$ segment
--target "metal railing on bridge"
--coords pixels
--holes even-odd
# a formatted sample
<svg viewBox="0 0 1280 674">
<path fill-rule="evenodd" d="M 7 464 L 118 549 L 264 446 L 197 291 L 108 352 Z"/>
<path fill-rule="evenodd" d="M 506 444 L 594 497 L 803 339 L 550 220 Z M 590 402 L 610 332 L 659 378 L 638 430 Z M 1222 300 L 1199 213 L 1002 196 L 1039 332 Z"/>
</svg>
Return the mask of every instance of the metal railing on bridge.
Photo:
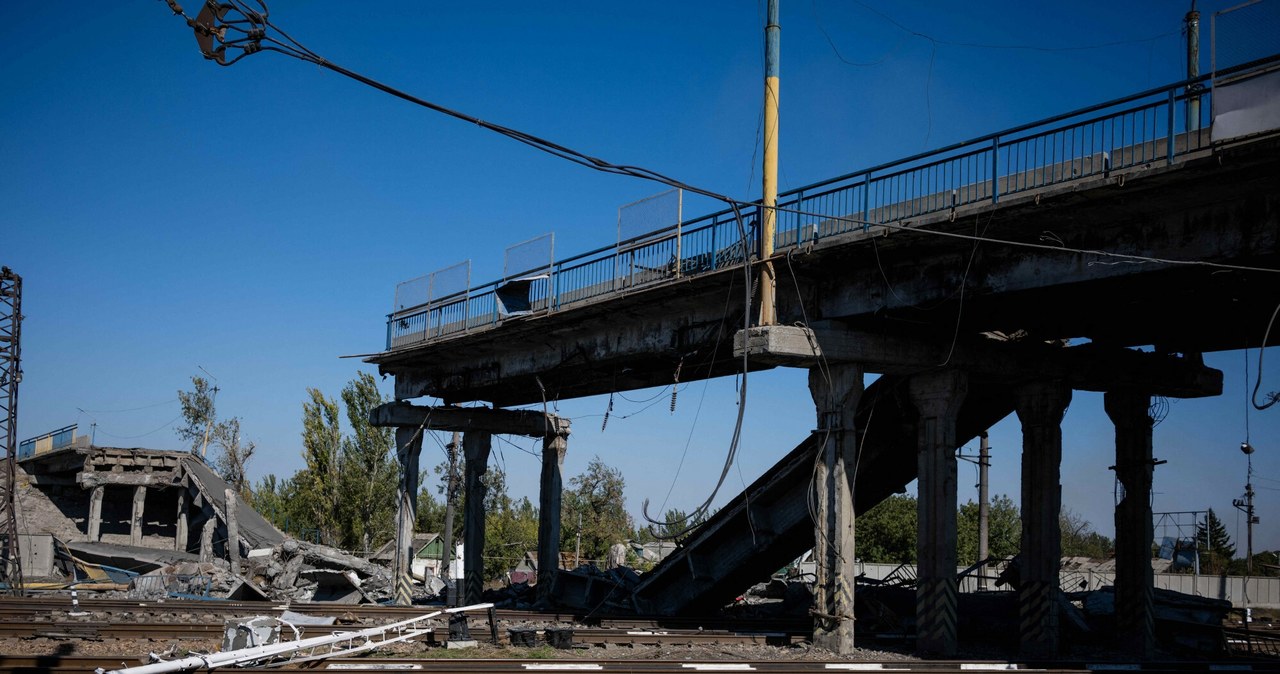
<svg viewBox="0 0 1280 674">
<path fill-rule="evenodd" d="M 1098 178 L 1136 167 L 1174 164 L 1180 157 L 1210 148 L 1214 90 L 1222 85 L 1275 70 L 1280 55 L 1160 87 L 830 179 L 779 195 L 775 249 L 824 244 L 831 239 L 876 225 L 896 223 L 985 203 L 997 206 L 1002 199 L 1069 182 Z M 741 232 L 732 210 L 725 210 L 550 264 L 545 273 L 529 278 L 499 280 L 391 313 L 387 323 L 387 350 L 396 350 L 493 327 L 514 314 L 504 311 L 501 293 L 518 280 L 524 315 L 544 314 L 648 286 L 713 272 L 759 258 L 760 204 L 742 209 Z"/>
</svg>

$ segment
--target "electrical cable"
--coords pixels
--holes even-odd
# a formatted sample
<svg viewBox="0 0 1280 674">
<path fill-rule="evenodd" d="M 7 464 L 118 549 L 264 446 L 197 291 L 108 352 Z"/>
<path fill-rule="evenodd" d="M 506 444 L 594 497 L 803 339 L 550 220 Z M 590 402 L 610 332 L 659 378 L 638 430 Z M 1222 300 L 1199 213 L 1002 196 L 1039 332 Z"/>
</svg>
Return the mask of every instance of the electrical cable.
<svg viewBox="0 0 1280 674">
<path fill-rule="evenodd" d="M 817 4 L 816 0 L 812 0 L 811 5 L 811 9 L 816 27 L 822 34 L 838 60 L 847 65 L 858 67 L 870 67 L 882 64 L 883 62 L 903 44 L 910 35 L 904 35 L 893 48 L 883 54 L 875 61 L 867 62 L 853 62 L 848 60 L 844 57 L 836 46 L 831 36 L 825 28 L 821 19 L 818 14 Z"/>
<path fill-rule="evenodd" d="M 551 155 L 597 171 L 644 179 L 725 202 L 732 208 L 743 250 L 744 298 L 744 329 L 750 327 L 752 294 L 750 282 L 751 266 L 749 239 L 741 210 L 742 202 L 716 192 L 691 185 L 652 170 L 637 166 L 614 164 L 531 134 L 490 122 L 407 93 L 334 63 L 309 50 L 270 21 L 265 3 L 255 0 L 261 12 L 249 6 L 246 0 L 235 0 L 222 4 L 207 2 L 196 20 L 186 15 L 176 0 L 165 0 L 174 14 L 182 17 L 195 32 L 203 55 L 223 66 L 229 66 L 250 54 L 260 51 L 275 51 L 325 68 L 385 93 L 436 112 L 471 123 Z M 742 431 L 747 389 L 748 355 L 744 353 L 737 419 L 719 481 L 709 497 L 696 512 L 705 513 L 726 477 L 736 455 Z M 237 40 L 225 40 L 227 28 L 244 32 L 247 37 Z M 238 56 L 227 61 L 226 52 L 227 47 L 242 50 Z M 270 37 L 267 28 L 277 31 L 288 43 Z M 234 11 L 245 18 L 228 20 L 226 16 Z M 221 46 L 212 48 L 215 39 Z M 243 24 L 251 28 L 240 29 Z"/>
<path fill-rule="evenodd" d="M 1260 405 L 1257 401 L 1258 393 L 1261 387 L 1264 354 L 1269 338 L 1270 333 L 1277 316 L 1280 312 L 1280 305 L 1278 303 L 1269 320 L 1259 349 L 1256 381 L 1250 401 L 1256 410 L 1264 410 L 1276 404 L 1280 399 L 1280 392 L 1267 392 L 1267 402 Z"/>
<path fill-rule="evenodd" d="M 113 434 L 98 428 L 96 432 L 100 433 L 106 436 L 120 440 L 129 440 L 136 439 L 148 436 L 165 429 L 171 426 L 184 416 L 180 414 L 167 423 L 159 427 L 145 433 L 129 436 L 122 436 Z"/>
<path fill-rule="evenodd" d="M 82 412 L 93 414 L 123 413 L 155 408 L 180 401 L 176 398 L 153 404 L 130 408 L 110 410 L 86 410 L 79 408 Z"/>
</svg>

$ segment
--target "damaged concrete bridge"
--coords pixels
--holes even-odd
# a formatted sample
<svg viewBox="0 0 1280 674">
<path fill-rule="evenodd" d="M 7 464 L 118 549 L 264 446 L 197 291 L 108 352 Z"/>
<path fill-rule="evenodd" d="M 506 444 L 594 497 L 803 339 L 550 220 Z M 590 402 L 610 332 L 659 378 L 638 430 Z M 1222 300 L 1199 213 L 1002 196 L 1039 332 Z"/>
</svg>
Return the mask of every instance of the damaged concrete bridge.
<svg viewBox="0 0 1280 674">
<path fill-rule="evenodd" d="M 463 430 L 470 470 L 483 471 L 490 433 L 515 433 L 545 438 L 540 558 L 555 559 L 561 465 L 568 423 L 544 412 L 503 408 L 668 384 L 676 371 L 684 382 L 776 367 L 807 368 L 818 429 L 685 542 L 681 550 L 644 577 L 630 600 L 638 611 L 670 614 L 712 610 L 816 543 L 815 641 L 841 652 L 853 647 L 854 517 L 916 478 L 919 482 L 917 649 L 924 655 L 948 657 L 957 651 L 956 448 L 1012 412 L 1022 421 L 1022 581 L 1019 588 L 1020 641 L 1027 656 L 1057 653 L 1061 422 L 1073 390 L 1101 391 L 1116 432 L 1116 475 L 1125 489 L 1117 510 L 1117 642 L 1145 657 L 1154 649 L 1151 566 L 1152 396 L 1183 398 L 1221 395 L 1221 373 L 1203 366 L 1202 353 L 1262 346 L 1267 318 L 1280 300 L 1280 74 L 1275 57 L 1209 77 L 1159 88 L 781 194 L 773 256 L 761 257 L 758 207 L 742 223 L 726 210 L 416 306 L 399 308 L 387 321 L 387 350 L 367 360 L 394 377 L 397 400 L 435 395 L 446 405 L 430 409 L 396 402 L 372 415 L 376 424 L 395 426 L 405 465 L 416 474 L 421 428 Z M 757 324 L 758 304 L 739 299 L 765 263 L 776 271 L 777 324 Z M 482 512 L 470 510 L 466 530 L 482 526 Z M 478 582 L 467 571 L 468 602 Z M 882 375 L 864 391 L 865 373 Z M 457 408 L 478 401 L 494 409 Z"/>
</svg>

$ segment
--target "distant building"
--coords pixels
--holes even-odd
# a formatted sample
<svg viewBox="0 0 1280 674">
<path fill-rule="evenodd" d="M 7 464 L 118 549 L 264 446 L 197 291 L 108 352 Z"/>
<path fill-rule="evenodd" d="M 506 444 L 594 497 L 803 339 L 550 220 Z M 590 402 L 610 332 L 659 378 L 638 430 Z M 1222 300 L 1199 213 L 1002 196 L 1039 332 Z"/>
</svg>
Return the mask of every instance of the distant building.
<svg viewBox="0 0 1280 674">
<path fill-rule="evenodd" d="M 442 576 L 444 541 L 439 533 L 415 533 L 412 539 L 411 546 L 413 557 L 411 565 L 411 571 L 413 575 L 420 578 L 425 577 L 426 572 L 438 577 Z M 379 548 L 370 556 L 370 560 L 381 563 L 390 567 L 394 565 L 396 555 L 394 538 Z"/>
</svg>

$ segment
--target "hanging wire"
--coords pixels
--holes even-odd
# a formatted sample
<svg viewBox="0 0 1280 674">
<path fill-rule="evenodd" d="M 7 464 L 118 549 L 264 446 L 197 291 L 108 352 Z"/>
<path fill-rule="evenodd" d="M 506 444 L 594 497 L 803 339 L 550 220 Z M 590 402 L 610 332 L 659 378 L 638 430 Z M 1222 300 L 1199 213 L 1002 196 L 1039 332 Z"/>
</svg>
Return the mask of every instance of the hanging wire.
<svg viewBox="0 0 1280 674">
<path fill-rule="evenodd" d="M 202 55 L 222 66 L 229 66 L 249 55 L 261 51 L 273 51 L 325 68 L 395 97 L 499 134 L 548 154 L 596 171 L 644 179 L 724 202 L 732 209 L 744 252 L 750 249 L 748 232 L 742 213 L 742 205 L 753 206 L 722 194 L 686 183 L 644 167 L 612 163 L 540 137 L 482 119 L 412 95 L 329 61 L 307 48 L 271 21 L 266 4 L 260 0 L 232 0 L 223 3 L 207 0 L 195 18 L 190 17 L 175 0 L 165 0 L 175 15 L 181 16 L 194 31 Z M 692 514 L 690 518 L 705 516 L 736 458 L 743 428 L 747 389 L 748 355 L 744 352 L 742 358 L 742 384 L 739 388 L 738 412 L 733 433 L 720 476 L 710 495 Z M 744 280 L 743 313 L 743 329 L 751 326 L 752 287 L 751 256 L 744 253 L 741 267 Z"/>
</svg>

